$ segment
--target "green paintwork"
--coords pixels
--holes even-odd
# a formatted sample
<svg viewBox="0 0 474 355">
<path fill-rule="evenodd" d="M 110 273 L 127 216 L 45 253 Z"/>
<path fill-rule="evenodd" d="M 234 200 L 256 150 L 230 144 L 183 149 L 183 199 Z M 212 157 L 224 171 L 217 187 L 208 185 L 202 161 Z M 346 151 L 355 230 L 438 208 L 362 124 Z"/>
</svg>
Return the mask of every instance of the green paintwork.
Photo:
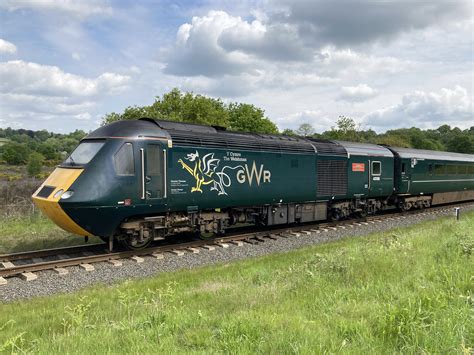
<svg viewBox="0 0 474 355">
<path fill-rule="evenodd" d="M 394 193 L 408 193 L 413 194 L 474 189 L 474 181 L 447 183 L 441 180 L 452 179 L 452 176 L 435 176 L 427 174 L 429 161 L 419 161 L 412 169 L 409 159 L 403 159 L 406 165 L 406 174 L 401 174 L 402 159 L 383 156 L 352 155 L 348 158 L 343 156 L 330 157 L 307 153 L 302 154 L 193 147 L 183 147 L 171 146 L 169 134 L 150 121 L 123 121 L 99 128 L 85 139 L 105 139 L 105 144 L 93 159 L 83 167 L 84 171 L 73 184 L 74 195 L 66 201 L 60 201 L 60 205 L 75 222 L 94 235 L 111 236 L 123 221 L 134 216 L 158 215 L 171 211 L 193 211 L 231 207 L 257 206 L 284 203 L 296 203 L 321 200 L 348 200 L 358 196 L 387 198 Z M 338 196 L 317 196 L 317 159 L 347 160 L 348 193 Z M 133 144 L 135 167 L 135 176 L 117 176 L 114 166 L 114 155 L 123 144 L 128 142 Z M 165 172 L 160 161 L 156 161 L 160 171 L 152 177 L 147 159 L 150 145 L 154 145 L 167 156 L 166 183 L 166 194 L 162 191 L 165 185 Z M 141 148 L 144 152 L 145 173 L 148 177 L 145 189 L 150 192 L 142 200 L 141 176 Z M 381 161 L 382 170 L 380 177 L 371 174 L 370 165 L 371 161 Z M 363 164 L 365 171 L 353 171 L 353 164 Z M 440 180 L 435 183 L 422 183 L 417 180 Z M 129 198 L 130 206 L 124 203 Z M 473 174 L 466 176 L 473 180 Z"/>
<path fill-rule="evenodd" d="M 461 162 L 437 160 L 418 160 L 413 167 L 411 159 L 405 158 L 397 158 L 395 162 L 396 177 L 395 186 L 396 193 L 413 195 L 438 193 L 439 192 L 447 192 L 469 190 L 474 190 L 474 175 L 467 172 L 464 174 L 436 174 L 433 167 L 437 164 L 450 165 L 474 166 L 474 164 L 465 162 Z M 405 173 L 402 172 L 402 164 L 405 164 Z M 430 165 L 432 166 L 432 171 L 428 170 Z"/>
</svg>

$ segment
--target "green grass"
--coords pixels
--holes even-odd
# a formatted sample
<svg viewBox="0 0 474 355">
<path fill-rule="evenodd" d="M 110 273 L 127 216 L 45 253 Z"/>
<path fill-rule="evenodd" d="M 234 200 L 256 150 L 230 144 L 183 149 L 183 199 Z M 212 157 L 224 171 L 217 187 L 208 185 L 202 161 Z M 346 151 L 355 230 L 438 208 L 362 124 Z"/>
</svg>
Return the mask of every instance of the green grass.
<svg viewBox="0 0 474 355">
<path fill-rule="evenodd" d="M 0 254 L 14 252 L 26 251 L 49 248 L 73 245 L 83 244 L 85 240 L 81 237 L 71 235 L 61 229 L 48 219 L 37 213 L 29 216 L 25 216 L 14 218 L 10 218 L 0 219 Z M 90 238 L 90 243 L 97 243 L 101 241 L 97 238 Z"/>
<path fill-rule="evenodd" d="M 77 353 L 180 353 L 184 352 L 279 353 L 470 353 L 474 345 L 472 279 L 474 244 L 474 212 L 464 214 L 460 223 L 450 218 L 384 233 L 319 245 L 287 253 L 191 270 L 162 274 L 150 279 L 125 282 L 112 287 L 97 286 L 77 293 L 2 305 L 0 309 L 0 352 Z"/>
</svg>

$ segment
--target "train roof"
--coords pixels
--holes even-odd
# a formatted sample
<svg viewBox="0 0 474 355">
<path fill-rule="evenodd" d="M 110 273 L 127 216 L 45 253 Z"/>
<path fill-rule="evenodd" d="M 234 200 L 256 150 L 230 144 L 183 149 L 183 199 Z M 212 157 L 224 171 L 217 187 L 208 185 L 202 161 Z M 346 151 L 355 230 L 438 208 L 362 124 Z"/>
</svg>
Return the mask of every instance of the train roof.
<svg viewBox="0 0 474 355">
<path fill-rule="evenodd" d="M 406 148 L 396 147 L 390 147 L 391 150 L 397 154 L 402 158 L 414 158 L 418 159 L 439 160 L 449 161 L 464 162 L 474 162 L 474 155 L 458 153 L 441 151 L 423 150 Z"/>
<path fill-rule="evenodd" d="M 118 138 L 128 138 L 151 137 L 169 139 L 167 132 L 154 124 L 145 120 L 120 120 L 100 127 L 87 135 L 84 139 L 95 139 L 115 137 Z"/>
<path fill-rule="evenodd" d="M 273 135 L 253 133 L 234 132 L 226 131 L 225 128 L 216 126 L 208 126 L 170 121 L 145 118 L 140 120 L 153 122 L 160 128 L 168 132 L 171 137 L 174 146 L 198 147 L 217 148 L 244 150 L 267 151 L 294 153 L 316 153 L 316 148 L 309 141 L 302 138 L 278 135 Z"/>
<path fill-rule="evenodd" d="M 367 143 L 360 143 L 344 141 L 337 141 L 337 140 L 333 142 L 335 142 L 345 148 L 345 149 L 349 155 L 366 156 L 371 156 L 388 157 L 393 158 L 393 154 L 390 150 L 385 147 L 379 145 Z"/>
</svg>

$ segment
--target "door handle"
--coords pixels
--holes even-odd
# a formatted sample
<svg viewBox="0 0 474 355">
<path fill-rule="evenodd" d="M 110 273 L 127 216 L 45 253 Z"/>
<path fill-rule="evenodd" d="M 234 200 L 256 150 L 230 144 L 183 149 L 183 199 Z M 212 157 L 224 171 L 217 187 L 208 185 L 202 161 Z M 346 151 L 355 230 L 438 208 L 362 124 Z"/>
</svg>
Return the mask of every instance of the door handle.
<svg viewBox="0 0 474 355">
<path fill-rule="evenodd" d="M 146 183 L 152 182 L 150 181 L 152 180 L 149 176 L 145 176 Z"/>
</svg>

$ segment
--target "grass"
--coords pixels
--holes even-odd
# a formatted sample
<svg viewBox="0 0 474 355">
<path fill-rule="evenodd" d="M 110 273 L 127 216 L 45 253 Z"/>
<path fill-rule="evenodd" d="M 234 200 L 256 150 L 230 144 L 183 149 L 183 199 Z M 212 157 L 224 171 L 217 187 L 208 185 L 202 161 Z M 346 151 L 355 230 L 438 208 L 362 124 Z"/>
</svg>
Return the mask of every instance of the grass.
<svg viewBox="0 0 474 355">
<path fill-rule="evenodd" d="M 81 237 L 70 235 L 61 229 L 48 219 L 37 213 L 26 216 L 0 219 L 0 254 L 14 252 L 27 251 L 41 249 L 83 244 L 85 240 Z M 90 243 L 100 242 L 99 238 L 90 238 Z"/>
<path fill-rule="evenodd" d="M 448 218 L 360 238 L 348 239 L 279 254 L 227 264 L 162 274 L 150 279 L 126 282 L 110 287 L 97 286 L 73 294 L 0 305 L 0 352 L 71 353 L 179 353 L 186 352 L 209 353 L 223 352 L 240 353 L 472 353 L 474 347 L 472 264 L 474 249 L 474 212 L 464 214 L 460 223 Z"/>
</svg>

